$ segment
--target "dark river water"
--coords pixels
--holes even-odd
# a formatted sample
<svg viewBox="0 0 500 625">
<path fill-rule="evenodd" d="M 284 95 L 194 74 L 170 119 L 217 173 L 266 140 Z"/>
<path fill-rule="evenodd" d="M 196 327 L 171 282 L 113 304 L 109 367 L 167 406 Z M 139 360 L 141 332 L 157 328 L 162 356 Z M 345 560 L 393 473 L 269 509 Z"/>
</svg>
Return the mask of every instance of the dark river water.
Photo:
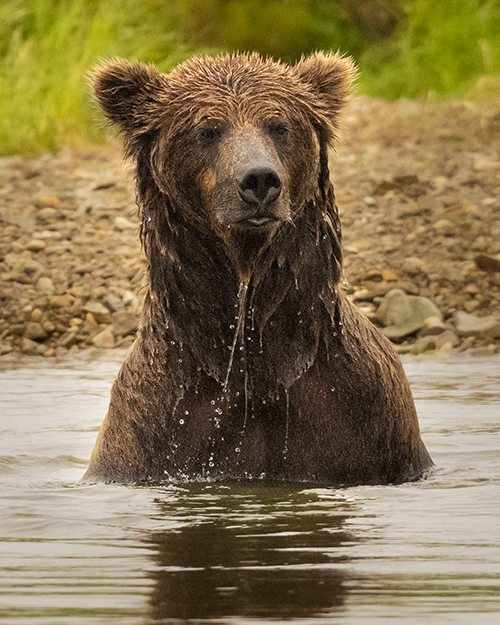
<svg viewBox="0 0 500 625">
<path fill-rule="evenodd" d="M 158 623 L 252 623 L 292 621 L 302 623 L 500 624 L 500 357 L 409 361 L 405 365 L 416 400 L 424 439 L 437 467 L 425 481 L 398 486 L 360 487 L 341 490 L 292 486 L 198 484 L 149 488 L 112 485 L 79 486 L 107 406 L 110 387 L 124 354 L 113 353 L 97 359 L 86 356 L 58 362 L 26 359 L 17 364 L 0 360 L 0 624 L 35 625 L 146 625 Z"/>
</svg>

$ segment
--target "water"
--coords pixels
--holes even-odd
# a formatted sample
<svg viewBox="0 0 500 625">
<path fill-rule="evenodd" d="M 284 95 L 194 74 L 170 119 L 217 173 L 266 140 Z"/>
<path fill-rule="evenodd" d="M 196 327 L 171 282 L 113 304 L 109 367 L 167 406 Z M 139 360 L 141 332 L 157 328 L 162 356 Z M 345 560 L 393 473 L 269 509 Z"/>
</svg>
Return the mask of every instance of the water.
<svg viewBox="0 0 500 625">
<path fill-rule="evenodd" d="M 302 624 L 457 623 L 500 623 L 500 358 L 409 361 L 406 366 L 417 403 L 424 440 L 438 467 L 424 482 L 398 486 L 316 489 L 286 485 L 264 486 L 200 484 L 151 488 L 110 485 L 79 486 L 78 481 L 85 470 L 99 425 L 106 411 L 110 386 L 124 354 L 113 353 L 103 358 L 78 357 L 60 363 L 26 359 L 16 366 L 0 361 L 0 621 L 4 625 L 108 625 L 149 625 L 161 623 L 252 623 L 294 621 Z"/>
</svg>

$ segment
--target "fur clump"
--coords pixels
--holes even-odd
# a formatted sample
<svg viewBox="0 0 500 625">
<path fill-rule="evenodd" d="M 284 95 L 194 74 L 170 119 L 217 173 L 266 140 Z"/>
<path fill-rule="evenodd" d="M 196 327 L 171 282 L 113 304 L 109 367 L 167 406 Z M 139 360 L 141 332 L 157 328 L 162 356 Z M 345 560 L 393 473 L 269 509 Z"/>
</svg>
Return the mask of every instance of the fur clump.
<svg viewBox="0 0 500 625">
<path fill-rule="evenodd" d="M 342 288 L 341 228 L 328 168 L 328 154 L 355 71 L 349 58 L 317 53 L 291 66 L 252 54 L 190 59 L 168 74 L 159 74 L 154 67 L 115 59 L 97 69 L 93 79 L 96 98 L 109 120 L 121 127 L 126 153 L 135 160 L 142 243 L 148 263 L 148 281 L 139 335 L 113 386 L 110 405 L 85 480 L 151 482 L 167 479 L 270 479 L 343 485 L 400 482 L 417 478 L 432 463 L 420 437 L 416 412 L 403 369 L 389 342 L 351 305 Z"/>
</svg>

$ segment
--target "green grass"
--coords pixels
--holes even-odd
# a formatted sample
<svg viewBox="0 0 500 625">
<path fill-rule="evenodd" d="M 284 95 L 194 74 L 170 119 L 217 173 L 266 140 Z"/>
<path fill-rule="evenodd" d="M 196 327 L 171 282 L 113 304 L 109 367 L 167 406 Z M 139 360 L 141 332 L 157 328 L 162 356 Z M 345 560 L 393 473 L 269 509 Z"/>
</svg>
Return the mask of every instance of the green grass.
<svg viewBox="0 0 500 625">
<path fill-rule="evenodd" d="M 154 3 L 138 0 L 4 0 L 0 10 L 0 154 L 22 153 L 29 155 L 83 142 L 103 140 L 103 133 L 96 120 L 98 116 L 90 101 L 86 77 L 90 69 L 101 59 L 115 56 L 140 57 L 157 63 L 165 69 L 188 55 L 188 50 L 177 41 L 171 28 L 161 22 L 151 9 Z"/>
<path fill-rule="evenodd" d="M 404 17 L 391 37 L 382 41 L 370 40 L 348 12 L 353 0 L 120 0 L 0 0 L 0 155 L 19 153 L 30 155 L 88 142 L 102 142 L 104 135 L 95 107 L 91 104 L 86 76 L 99 59 L 121 56 L 155 62 L 164 70 L 193 53 L 208 50 L 254 49 L 290 60 L 315 48 L 328 48 L 354 54 L 360 63 L 360 92 L 385 98 L 461 95 L 482 76 L 500 74 L 500 0 L 379 0 L 396 7 Z"/>
<path fill-rule="evenodd" d="M 406 15 L 391 39 L 367 49 L 360 59 L 361 71 L 361 88 L 368 94 L 391 99 L 400 97 L 419 98 L 432 94 L 439 96 L 463 96 L 482 75 L 500 74 L 500 0 L 398 0 Z"/>
</svg>

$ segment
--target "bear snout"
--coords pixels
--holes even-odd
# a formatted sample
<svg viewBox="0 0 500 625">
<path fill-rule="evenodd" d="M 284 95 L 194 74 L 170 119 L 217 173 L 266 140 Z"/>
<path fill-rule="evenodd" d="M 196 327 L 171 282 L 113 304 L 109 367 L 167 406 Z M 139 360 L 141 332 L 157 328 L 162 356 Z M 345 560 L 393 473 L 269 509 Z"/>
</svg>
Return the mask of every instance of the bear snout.
<svg viewBox="0 0 500 625">
<path fill-rule="evenodd" d="M 283 185 L 280 175 L 273 169 L 269 167 L 253 167 L 247 171 L 241 176 L 239 176 L 237 182 L 239 195 L 246 203 L 258 205 L 258 207 L 265 207 L 279 197 Z"/>
</svg>

